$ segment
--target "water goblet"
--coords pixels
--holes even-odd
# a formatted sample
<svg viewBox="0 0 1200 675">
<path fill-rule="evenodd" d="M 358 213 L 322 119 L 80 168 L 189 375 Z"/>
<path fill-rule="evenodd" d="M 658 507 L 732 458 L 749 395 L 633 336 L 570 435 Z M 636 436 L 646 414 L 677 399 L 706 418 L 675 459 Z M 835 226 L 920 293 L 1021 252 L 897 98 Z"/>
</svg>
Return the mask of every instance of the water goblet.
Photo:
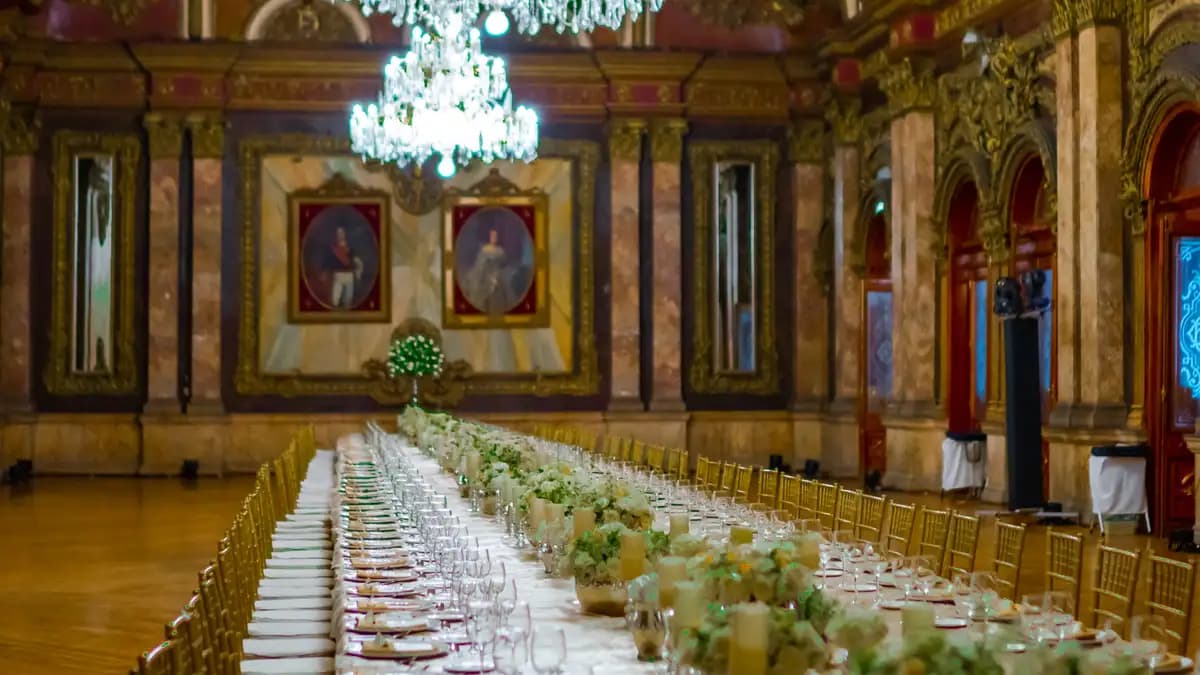
<svg viewBox="0 0 1200 675">
<path fill-rule="evenodd" d="M 540 675 L 559 675 L 566 658 L 566 647 L 565 634 L 561 628 L 539 627 L 532 632 L 531 647 L 532 663 L 535 671 Z"/>
<path fill-rule="evenodd" d="M 1144 663 L 1152 670 L 1156 669 L 1166 655 L 1166 647 L 1162 639 L 1166 628 L 1165 617 L 1158 615 L 1139 615 L 1132 618 L 1130 634 L 1130 643 L 1134 656 Z"/>
</svg>

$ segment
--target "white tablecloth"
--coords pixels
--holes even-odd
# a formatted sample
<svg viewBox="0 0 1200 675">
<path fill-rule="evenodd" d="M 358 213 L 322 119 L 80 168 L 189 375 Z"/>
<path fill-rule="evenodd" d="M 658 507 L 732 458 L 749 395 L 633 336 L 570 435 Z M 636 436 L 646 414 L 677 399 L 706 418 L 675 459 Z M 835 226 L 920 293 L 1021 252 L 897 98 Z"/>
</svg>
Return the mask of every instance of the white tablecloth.
<svg viewBox="0 0 1200 675">
<path fill-rule="evenodd" d="M 1138 457 L 1103 457 L 1091 456 L 1089 460 L 1089 479 L 1093 511 L 1098 515 L 1121 514 L 1139 514 L 1147 512 L 1148 504 L 1145 486 L 1146 459 Z"/>
<path fill-rule="evenodd" d="M 942 475 L 942 491 L 971 488 L 982 488 L 986 486 L 987 472 L 987 449 L 985 441 L 959 441 L 947 438 L 942 443 L 943 464 Z M 968 458 L 968 450 L 979 458 L 979 462 L 971 462 Z"/>
</svg>

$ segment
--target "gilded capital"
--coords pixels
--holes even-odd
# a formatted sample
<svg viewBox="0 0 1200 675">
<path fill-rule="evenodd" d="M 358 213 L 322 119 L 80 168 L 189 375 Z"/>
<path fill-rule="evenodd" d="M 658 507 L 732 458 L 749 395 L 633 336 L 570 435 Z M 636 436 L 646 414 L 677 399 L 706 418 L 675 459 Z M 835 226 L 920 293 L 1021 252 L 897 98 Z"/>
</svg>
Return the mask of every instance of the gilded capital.
<svg viewBox="0 0 1200 675">
<path fill-rule="evenodd" d="M 182 151 L 183 129 L 182 120 L 177 114 L 152 112 L 144 115 L 143 125 L 147 133 L 150 159 L 178 160 Z"/>
<path fill-rule="evenodd" d="M 204 158 L 221 158 L 224 153 L 224 122 L 219 113 L 193 113 L 184 118 L 192 139 L 192 156 L 197 159 Z"/>
<path fill-rule="evenodd" d="M 899 116 L 913 110 L 933 108 L 936 98 L 936 82 L 932 64 L 922 61 L 915 62 L 910 58 L 904 58 L 879 74 L 879 86 L 888 98 L 889 108 L 893 116 Z"/>
<path fill-rule="evenodd" d="M 609 130 L 609 148 L 611 160 L 640 161 L 642 136 L 646 129 L 645 121 L 638 119 L 619 119 L 610 121 Z"/>
<path fill-rule="evenodd" d="M 1002 221 L 1000 213 L 996 208 L 988 207 L 979 212 L 979 233 L 985 252 L 992 263 L 1002 262 L 1008 259 L 1009 249 L 1008 232 Z"/>
<path fill-rule="evenodd" d="M 791 162 L 799 164 L 819 164 L 824 161 L 825 151 L 825 132 L 823 120 L 819 119 L 807 118 L 795 122 L 789 132 L 789 154 Z"/>
<path fill-rule="evenodd" d="M 1076 0 L 1072 3 L 1074 7 L 1074 25 L 1077 30 L 1098 25 L 1118 25 L 1123 19 L 1126 6 L 1131 4 L 1130 0 Z"/>
<path fill-rule="evenodd" d="M 683 145 L 683 138 L 687 131 L 688 126 L 686 121 L 682 119 L 657 119 L 651 121 L 650 130 L 650 150 L 652 162 L 666 162 L 679 165 L 682 161 Z"/>
<path fill-rule="evenodd" d="M 826 112 L 826 118 L 833 130 L 835 142 L 840 145 L 856 145 L 861 141 L 864 131 L 864 121 L 861 113 L 862 109 L 861 101 L 855 98 L 841 100 L 833 99 L 828 106 Z"/>
<path fill-rule="evenodd" d="M 36 116 L 26 111 L 11 110 L 6 107 L 3 113 L 3 147 L 5 152 L 10 155 L 31 155 L 36 152 L 39 140 L 40 122 Z"/>
</svg>

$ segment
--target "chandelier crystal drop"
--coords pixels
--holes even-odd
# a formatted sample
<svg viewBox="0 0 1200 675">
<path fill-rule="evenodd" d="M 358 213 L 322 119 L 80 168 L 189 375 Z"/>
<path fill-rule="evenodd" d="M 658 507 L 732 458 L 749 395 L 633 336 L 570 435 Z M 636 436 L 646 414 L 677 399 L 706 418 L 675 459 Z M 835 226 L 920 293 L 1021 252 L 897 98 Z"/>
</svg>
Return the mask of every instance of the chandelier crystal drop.
<svg viewBox="0 0 1200 675">
<path fill-rule="evenodd" d="M 376 103 L 354 105 L 350 119 L 350 137 L 353 150 L 367 157 L 406 166 L 412 164 L 419 167 L 434 155 L 441 155 L 437 171 L 446 178 L 453 174 L 456 166 L 478 159 L 488 163 L 501 159 L 530 161 L 536 157 L 539 119 L 533 110 L 524 106 L 513 108 L 504 59 L 482 54 L 478 30 L 462 30 L 463 19 L 450 16 L 446 31 L 436 36 L 414 26 L 411 49 L 404 57 L 393 56 L 384 68 L 384 87 Z"/>
<path fill-rule="evenodd" d="M 661 9 L 663 0 L 358 0 L 363 14 L 369 16 L 376 13 L 391 14 L 394 25 L 427 26 L 439 31 L 454 17 L 460 17 L 465 25 L 475 25 L 480 16 L 497 10 L 507 12 L 520 32 L 532 35 L 538 33 L 546 25 L 552 26 L 559 32 L 589 32 L 599 26 L 616 30 L 620 28 L 626 19 L 636 20 L 643 11 L 655 12 Z"/>
</svg>

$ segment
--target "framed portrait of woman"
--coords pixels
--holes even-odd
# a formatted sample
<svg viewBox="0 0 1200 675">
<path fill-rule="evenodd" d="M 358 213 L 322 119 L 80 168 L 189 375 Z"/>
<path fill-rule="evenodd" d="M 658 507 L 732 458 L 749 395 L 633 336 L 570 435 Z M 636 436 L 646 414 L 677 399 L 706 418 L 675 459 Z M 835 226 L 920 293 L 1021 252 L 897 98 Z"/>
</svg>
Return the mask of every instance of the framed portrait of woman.
<svg viewBox="0 0 1200 675">
<path fill-rule="evenodd" d="M 493 169 L 489 176 L 467 190 L 447 192 L 444 204 L 443 274 L 444 278 L 443 327 L 449 329 L 535 328 L 549 326 L 547 255 L 547 196 L 537 188 L 523 192 Z"/>
<path fill-rule="evenodd" d="M 326 323 L 389 322 L 391 317 L 388 249 L 389 197 L 388 193 L 365 190 L 336 173 L 327 183 L 314 190 L 295 191 L 289 195 L 289 323 Z"/>
</svg>

